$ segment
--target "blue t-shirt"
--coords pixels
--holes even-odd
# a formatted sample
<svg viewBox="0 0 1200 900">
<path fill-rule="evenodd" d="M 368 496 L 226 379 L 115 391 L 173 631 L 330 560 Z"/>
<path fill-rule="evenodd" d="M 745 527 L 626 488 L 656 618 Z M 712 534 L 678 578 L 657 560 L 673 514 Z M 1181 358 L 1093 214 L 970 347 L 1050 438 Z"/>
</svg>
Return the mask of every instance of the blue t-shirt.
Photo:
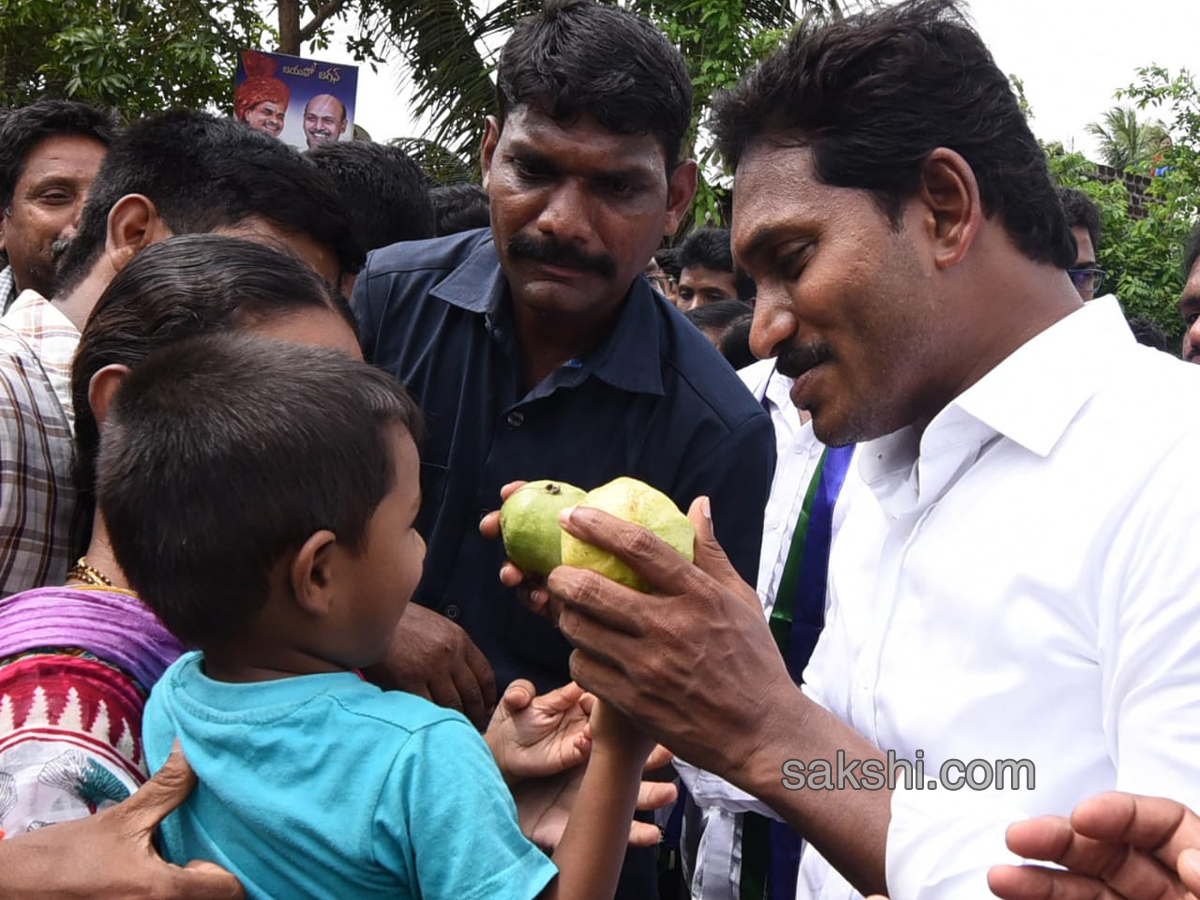
<svg viewBox="0 0 1200 900">
<path fill-rule="evenodd" d="M 485 743 L 463 715 L 403 692 L 383 692 L 352 673 L 310 675 L 248 684 L 217 682 L 202 673 L 202 655 L 193 651 L 172 664 L 154 688 L 145 710 L 144 742 L 151 771 L 163 764 L 177 736 L 200 782 L 187 801 L 160 826 L 165 858 L 180 865 L 192 859 L 211 860 L 237 875 L 250 899 L 411 898 L 415 900 L 526 900 L 536 896 L 557 873 L 551 861 L 519 832 L 514 802 Z"/>
</svg>

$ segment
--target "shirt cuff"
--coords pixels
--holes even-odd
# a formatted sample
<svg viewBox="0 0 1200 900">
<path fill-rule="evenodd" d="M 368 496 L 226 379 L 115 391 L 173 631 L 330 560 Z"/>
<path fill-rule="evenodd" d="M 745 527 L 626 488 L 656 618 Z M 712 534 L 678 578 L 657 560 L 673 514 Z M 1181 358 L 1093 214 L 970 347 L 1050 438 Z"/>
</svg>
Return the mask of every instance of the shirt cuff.
<svg viewBox="0 0 1200 900">
<path fill-rule="evenodd" d="M 743 813 L 750 812 L 780 821 L 784 821 L 770 807 L 743 791 L 715 775 L 676 758 L 673 765 L 685 787 L 693 797 L 697 805 L 703 807 L 716 807 L 734 813 Z"/>
</svg>

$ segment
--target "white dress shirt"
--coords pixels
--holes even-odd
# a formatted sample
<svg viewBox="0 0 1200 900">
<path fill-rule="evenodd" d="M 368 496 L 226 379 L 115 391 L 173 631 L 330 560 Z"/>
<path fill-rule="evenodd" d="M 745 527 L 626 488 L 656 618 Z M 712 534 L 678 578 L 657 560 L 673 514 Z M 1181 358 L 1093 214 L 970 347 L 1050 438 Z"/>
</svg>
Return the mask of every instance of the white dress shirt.
<svg viewBox="0 0 1200 900">
<path fill-rule="evenodd" d="M 1200 809 L 1200 551 L 1200 483 L 1194 474 L 1200 454 L 1200 369 L 1135 343 L 1115 302 L 1096 300 L 1029 341 L 938 414 L 919 439 L 910 428 L 861 446 L 858 462 L 867 489 L 858 491 L 832 547 L 827 624 L 805 675 L 807 693 L 879 747 L 911 760 L 922 750 L 927 776 L 948 759 L 1029 759 L 1037 767 L 1034 790 L 898 789 L 892 799 L 886 852 L 887 886 L 894 900 L 969 900 L 991 898 L 984 879 L 989 865 L 1013 861 L 1002 840 L 1007 824 L 1036 814 L 1066 814 L 1081 800 L 1108 788 L 1168 796 Z M 828 899 L 859 896 L 811 847 L 802 858 L 798 896 Z"/>
<path fill-rule="evenodd" d="M 769 618 L 796 525 L 810 481 L 815 473 L 825 446 L 813 435 L 811 423 L 801 423 L 799 412 L 790 399 L 792 380 L 775 371 L 774 359 L 761 361 L 739 370 L 738 375 L 771 415 L 777 443 L 777 464 L 766 508 L 756 591 Z M 684 829 L 684 865 L 693 900 L 733 900 L 738 896 L 740 880 L 742 813 L 749 811 L 770 816 L 776 815 L 759 801 L 716 776 L 677 760 L 676 767 L 696 806 L 688 809 Z M 835 527 L 845 510 L 839 500 L 834 512 Z"/>
</svg>

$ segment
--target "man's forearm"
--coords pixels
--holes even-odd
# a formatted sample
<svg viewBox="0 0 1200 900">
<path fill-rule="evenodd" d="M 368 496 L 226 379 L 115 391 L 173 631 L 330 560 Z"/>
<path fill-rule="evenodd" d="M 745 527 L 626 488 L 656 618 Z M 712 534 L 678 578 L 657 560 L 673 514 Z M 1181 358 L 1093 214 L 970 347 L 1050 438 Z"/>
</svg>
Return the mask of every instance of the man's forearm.
<svg viewBox="0 0 1200 900">
<path fill-rule="evenodd" d="M 886 766 L 885 755 L 855 731 L 801 693 L 794 685 L 783 685 L 771 707 L 777 711 L 758 731 L 755 747 L 746 752 L 732 748 L 724 771 L 715 772 L 766 803 L 864 894 L 886 891 L 886 840 L 890 817 L 891 786 L 876 790 L 855 787 L 849 779 L 839 786 L 834 778 L 822 781 L 821 787 L 812 787 L 783 769 L 788 760 L 799 760 L 810 770 L 813 760 L 827 760 L 836 774 L 838 751 L 846 761 L 876 760 Z"/>
</svg>

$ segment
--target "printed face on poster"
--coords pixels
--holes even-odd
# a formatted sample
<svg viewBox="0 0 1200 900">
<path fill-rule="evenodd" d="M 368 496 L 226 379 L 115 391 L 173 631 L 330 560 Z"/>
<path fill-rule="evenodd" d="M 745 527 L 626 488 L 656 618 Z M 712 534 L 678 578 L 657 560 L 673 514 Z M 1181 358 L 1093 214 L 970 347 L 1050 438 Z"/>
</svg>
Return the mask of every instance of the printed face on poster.
<svg viewBox="0 0 1200 900">
<path fill-rule="evenodd" d="M 325 142 L 352 140 L 357 82 L 357 67 L 253 50 L 240 51 L 234 89 L 234 117 L 301 150 L 306 150 Z"/>
</svg>

